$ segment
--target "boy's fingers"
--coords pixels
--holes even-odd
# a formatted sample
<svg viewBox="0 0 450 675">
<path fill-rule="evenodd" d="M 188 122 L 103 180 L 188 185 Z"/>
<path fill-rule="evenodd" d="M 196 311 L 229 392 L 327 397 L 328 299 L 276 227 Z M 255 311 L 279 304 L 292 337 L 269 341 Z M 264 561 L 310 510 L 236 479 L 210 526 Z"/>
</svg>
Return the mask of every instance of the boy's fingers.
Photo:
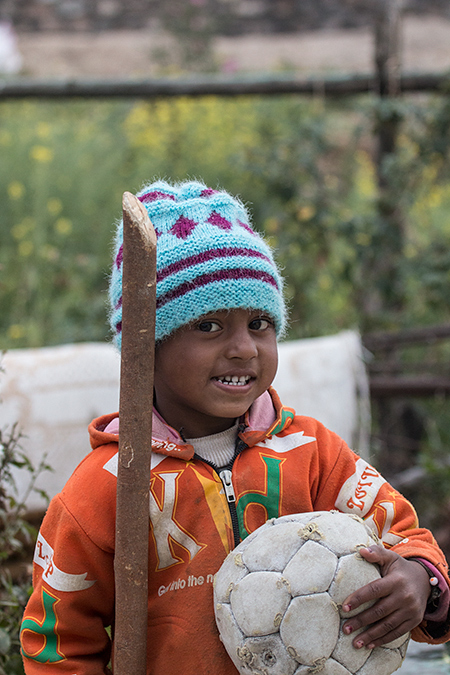
<svg viewBox="0 0 450 675">
<path fill-rule="evenodd" d="M 387 597 L 378 602 L 372 607 L 351 618 L 343 627 L 344 633 L 349 634 L 353 633 L 362 628 L 366 629 L 357 635 L 353 641 L 354 648 L 360 648 L 364 646 L 371 648 L 393 641 L 406 633 L 414 627 L 414 620 L 411 624 L 411 617 L 405 614 L 404 609 L 399 609 L 395 610 Z"/>
<path fill-rule="evenodd" d="M 342 608 L 344 612 L 348 612 L 359 607 L 363 604 L 385 596 L 390 592 L 390 584 L 385 581 L 384 576 L 390 566 L 399 555 L 392 552 L 379 545 L 375 545 L 369 548 L 364 548 L 359 550 L 360 555 L 369 562 L 378 564 L 380 566 L 382 575 L 381 579 L 374 581 L 359 589 L 346 598 L 343 603 Z"/>
<path fill-rule="evenodd" d="M 398 615 L 392 614 L 385 620 L 371 626 L 366 630 L 357 635 L 353 641 L 353 646 L 358 649 L 366 647 L 371 649 L 393 641 L 406 634 L 411 628 L 407 621 L 402 621 Z"/>
<path fill-rule="evenodd" d="M 369 562 L 378 564 L 381 568 L 381 572 L 383 576 L 386 574 L 387 569 L 395 560 L 398 556 L 398 554 L 385 548 L 381 545 L 374 545 L 367 548 L 363 548 L 359 549 L 359 553 L 363 558 Z"/>
<path fill-rule="evenodd" d="M 389 598 L 384 598 L 371 607 L 356 615 L 343 624 L 343 632 L 347 634 L 353 633 L 359 629 L 384 623 L 389 619 L 389 625 L 385 627 L 387 631 L 393 631 L 396 627 L 397 613 Z M 406 618 L 399 615 L 398 622 L 400 623 Z"/>
<path fill-rule="evenodd" d="M 363 549 L 360 554 L 366 559 L 372 561 L 376 558 L 381 569 L 382 577 L 356 591 L 345 600 L 342 606 L 344 611 L 356 610 L 366 602 L 370 602 L 371 606 L 350 618 L 343 624 L 343 632 L 349 635 L 361 629 L 363 631 L 354 638 L 353 643 L 356 648 L 380 646 L 399 638 L 419 624 L 423 617 L 429 588 L 427 574 L 423 574 L 423 568 L 413 561 L 405 560 L 392 551 L 381 551 L 375 546 L 372 550 Z"/>
<path fill-rule="evenodd" d="M 343 612 L 348 612 L 355 609 L 368 602 L 372 602 L 384 597 L 390 593 L 391 584 L 386 579 L 380 578 L 359 589 L 346 598 L 342 605 Z"/>
</svg>

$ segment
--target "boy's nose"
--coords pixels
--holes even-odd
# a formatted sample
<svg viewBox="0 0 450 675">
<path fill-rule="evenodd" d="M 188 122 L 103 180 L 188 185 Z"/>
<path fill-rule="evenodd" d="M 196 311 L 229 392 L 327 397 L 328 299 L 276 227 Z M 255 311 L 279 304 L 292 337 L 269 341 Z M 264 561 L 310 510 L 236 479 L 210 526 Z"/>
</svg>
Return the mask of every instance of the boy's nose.
<svg viewBox="0 0 450 675">
<path fill-rule="evenodd" d="M 258 355 L 258 351 L 256 343 L 251 333 L 247 330 L 236 330 L 231 333 L 227 345 L 226 354 L 228 358 L 238 358 L 242 360 L 250 360 Z"/>
</svg>

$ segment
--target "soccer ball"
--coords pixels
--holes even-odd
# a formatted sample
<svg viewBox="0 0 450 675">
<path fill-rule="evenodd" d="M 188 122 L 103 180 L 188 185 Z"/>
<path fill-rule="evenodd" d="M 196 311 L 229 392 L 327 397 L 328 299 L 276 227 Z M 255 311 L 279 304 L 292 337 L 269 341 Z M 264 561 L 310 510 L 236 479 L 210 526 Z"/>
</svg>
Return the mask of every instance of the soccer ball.
<svg viewBox="0 0 450 675">
<path fill-rule="evenodd" d="M 215 616 L 221 639 L 237 670 L 243 675 L 389 675 L 400 667 L 406 652 L 409 634 L 381 647 L 357 650 L 351 645 L 356 633 L 347 636 L 341 631 L 344 621 L 365 607 L 345 614 L 342 610 L 342 603 L 353 591 L 380 577 L 379 567 L 362 559 L 357 549 L 377 543 L 376 535 L 359 517 L 332 511 L 323 511 L 285 516 L 268 521 L 245 539 L 228 555 L 215 577 L 214 588 Z"/>
</svg>

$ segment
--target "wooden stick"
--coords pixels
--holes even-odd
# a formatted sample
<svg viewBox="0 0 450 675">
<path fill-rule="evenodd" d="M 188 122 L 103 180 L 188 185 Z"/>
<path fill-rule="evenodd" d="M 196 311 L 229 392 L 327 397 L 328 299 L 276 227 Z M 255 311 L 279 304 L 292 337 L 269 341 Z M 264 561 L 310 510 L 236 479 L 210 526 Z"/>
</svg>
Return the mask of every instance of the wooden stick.
<svg viewBox="0 0 450 675">
<path fill-rule="evenodd" d="M 114 675 L 145 675 L 147 654 L 149 503 L 153 389 L 156 282 L 156 236 L 145 208 L 134 195 L 125 192 L 123 196 L 123 281 L 122 290 L 123 305 L 120 393 L 120 419 L 115 558 L 115 589 L 116 605 L 114 643 Z"/>
</svg>

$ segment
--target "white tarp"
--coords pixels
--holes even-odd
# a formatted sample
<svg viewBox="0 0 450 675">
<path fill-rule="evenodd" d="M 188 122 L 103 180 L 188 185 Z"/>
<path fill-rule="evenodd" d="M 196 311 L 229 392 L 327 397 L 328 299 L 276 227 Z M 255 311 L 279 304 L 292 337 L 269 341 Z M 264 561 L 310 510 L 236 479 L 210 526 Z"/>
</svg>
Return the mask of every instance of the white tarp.
<svg viewBox="0 0 450 675">
<path fill-rule="evenodd" d="M 0 428 L 10 427 L 17 421 L 24 435 L 20 444 L 36 466 L 45 454 L 54 471 L 42 473 L 36 485 L 51 497 L 60 490 L 77 465 L 90 449 L 87 427 L 92 418 L 118 410 L 120 358 L 113 345 L 98 343 L 84 343 L 39 349 L 12 350 L 4 354 L 1 363 L 4 372 L 0 374 Z M 362 358 L 361 343 L 357 332 L 348 331 L 332 336 L 280 343 L 279 370 L 274 384 L 283 402 L 302 414 L 314 416 L 342 437 L 356 450 L 366 456 L 370 422 L 367 378 Z M 33 494 L 26 500 L 30 511 L 43 509 L 46 505 L 40 496 Z M 28 478 L 22 470 L 17 475 L 20 494 L 24 492 Z"/>
<path fill-rule="evenodd" d="M 13 26 L 10 22 L 0 21 L 0 75 L 15 75 L 21 70 L 22 64 L 22 57 L 18 48 L 16 35 Z"/>
<path fill-rule="evenodd" d="M 369 382 L 363 358 L 363 349 L 359 334 L 353 331 L 344 331 L 336 335 L 285 342 L 279 345 L 279 365 L 274 385 L 284 403 L 294 408 L 298 414 L 306 415 L 316 418 L 344 439 L 352 449 L 367 458 L 369 450 L 370 418 Z"/>
</svg>

